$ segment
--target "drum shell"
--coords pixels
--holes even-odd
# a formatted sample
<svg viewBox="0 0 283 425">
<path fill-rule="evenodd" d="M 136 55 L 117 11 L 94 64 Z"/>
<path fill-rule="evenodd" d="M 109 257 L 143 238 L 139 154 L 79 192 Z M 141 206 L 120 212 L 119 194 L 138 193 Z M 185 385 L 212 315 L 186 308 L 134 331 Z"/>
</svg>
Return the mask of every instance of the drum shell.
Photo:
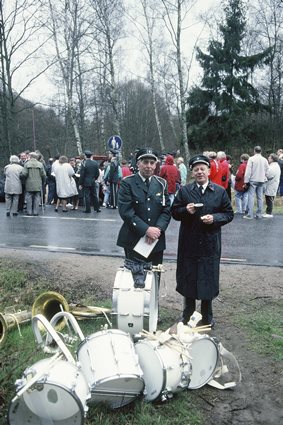
<svg viewBox="0 0 283 425">
<path fill-rule="evenodd" d="M 84 423 L 84 417 L 88 409 L 86 403 L 90 396 L 89 386 L 82 372 L 77 365 L 73 364 L 61 359 L 57 360 L 52 366 L 48 367 L 49 359 L 44 359 L 39 361 L 24 371 L 21 388 L 36 374 L 41 375 L 33 386 L 25 391 L 18 401 L 12 402 L 9 411 L 9 424 L 21 424 L 25 416 L 28 418 L 27 423 L 36 424 L 40 424 L 47 420 L 51 421 L 55 424 L 75 425 Z"/>
<path fill-rule="evenodd" d="M 155 272 L 147 271 L 144 288 L 135 288 L 131 271 L 125 268 L 122 268 L 117 271 L 114 282 L 112 302 L 112 317 L 113 327 L 130 333 L 132 336 L 139 333 L 144 329 L 150 332 L 156 332 L 158 316 L 158 286 Z"/>
<path fill-rule="evenodd" d="M 191 367 L 187 352 L 182 355 L 181 356 L 180 351 L 176 350 L 169 346 L 163 345 L 156 341 L 144 339 L 135 344 L 135 348 L 144 375 L 145 387 L 144 396 L 146 401 L 152 401 L 169 398 L 175 393 L 186 389 L 188 385 L 191 371 Z M 182 351 L 185 347 L 181 347 Z"/>
<path fill-rule="evenodd" d="M 112 329 L 98 332 L 86 338 L 78 347 L 77 356 L 83 371 L 89 382 L 91 393 L 91 402 L 97 403 L 102 402 L 106 403 L 112 408 L 118 408 L 131 402 L 139 396 L 143 392 L 144 384 L 142 371 L 138 363 L 138 359 L 134 349 L 134 346 L 129 334 L 119 330 Z"/>
<path fill-rule="evenodd" d="M 187 344 L 188 350 L 191 360 L 192 368 L 192 372 L 190 382 L 187 389 L 197 389 L 203 386 L 211 380 L 215 371 L 218 362 L 219 356 L 219 352 L 217 344 L 214 339 L 206 335 L 195 334 L 190 343 L 191 344 Z"/>
</svg>

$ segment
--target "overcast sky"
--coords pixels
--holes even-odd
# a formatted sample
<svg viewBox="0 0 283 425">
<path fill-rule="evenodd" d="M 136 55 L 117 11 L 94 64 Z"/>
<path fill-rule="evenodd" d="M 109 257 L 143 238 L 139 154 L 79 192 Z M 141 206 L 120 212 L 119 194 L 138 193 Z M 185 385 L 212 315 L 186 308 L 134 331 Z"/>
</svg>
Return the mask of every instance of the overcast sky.
<svg viewBox="0 0 283 425">
<path fill-rule="evenodd" d="M 145 65 L 146 62 L 141 50 L 141 47 L 134 38 L 129 37 L 123 40 L 122 48 L 124 52 L 121 59 L 119 74 L 117 80 L 127 78 L 143 78 L 147 69 Z M 182 41 L 183 51 L 187 53 L 187 58 L 189 62 L 192 51 L 192 48 L 203 27 L 203 23 L 196 24 L 197 20 L 197 15 L 213 8 L 216 14 L 219 12 L 220 5 L 224 3 L 219 0 L 198 0 L 197 5 L 189 16 L 188 23 L 189 28 L 184 31 Z M 29 89 L 25 91 L 23 97 L 32 101 L 48 105 L 51 101 L 52 97 L 56 94 L 56 89 L 52 83 L 52 74 L 49 70 L 45 75 L 40 76 L 32 85 Z M 14 83 L 14 88 L 19 91 L 28 79 L 27 74 L 31 75 L 34 70 L 38 68 L 41 61 L 37 60 L 32 63 L 25 72 L 22 68 L 21 72 L 15 76 Z M 196 82 L 199 75 L 200 70 L 195 60 L 193 66 L 190 76 L 190 83 Z M 202 47 L 206 46 L 209 35 L 210 27 L 209 24 L 202 33 L 200 42 Z M 137 0 L 124 0 L 131 6 L 139 1 Z M 42 58 L 42 63 L 45 61 Z"/>
</svg>

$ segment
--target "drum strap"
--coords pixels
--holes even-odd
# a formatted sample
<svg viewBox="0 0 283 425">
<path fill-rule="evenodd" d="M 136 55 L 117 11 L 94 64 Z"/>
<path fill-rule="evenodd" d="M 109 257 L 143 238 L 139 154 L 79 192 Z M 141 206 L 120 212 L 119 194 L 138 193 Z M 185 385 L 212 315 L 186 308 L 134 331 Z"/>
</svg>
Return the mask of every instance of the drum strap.
<svg viewBox="0 0 283 425">
<path fill-rule="evenodd" d="M 223 390 L 234 387 L 239 383 L 241 382 L 241 373 L 238 362 L 237 361 L 234 355 L 226 349 L 225 349 L 221 343 L 218 343 L 218 348 L 220 356 L 221 366 L 217 368 L 216 369 L 214 373 L 213 378 L 208 383 L 208 385 Z M 214 379 L 218 379 L 223 376 L 230 371 L 225 363 L 225 359 L 228 360 L 234 365 L 238 375 L 236 380 L 228 382 L 224 384 L 222 384 Z"/>
<path fill-rule="evenodd" d="M 136 259 L 134 260 L 126 258 L 124 262 L 124 266 L 132 272 L 132 274 L 134 282 L 134 287 L 137 288 L 145 288 L 146 272 L 147 270 L 151 270 L 153 264 L 145 262 L 141 260 Z"/>
</svg>

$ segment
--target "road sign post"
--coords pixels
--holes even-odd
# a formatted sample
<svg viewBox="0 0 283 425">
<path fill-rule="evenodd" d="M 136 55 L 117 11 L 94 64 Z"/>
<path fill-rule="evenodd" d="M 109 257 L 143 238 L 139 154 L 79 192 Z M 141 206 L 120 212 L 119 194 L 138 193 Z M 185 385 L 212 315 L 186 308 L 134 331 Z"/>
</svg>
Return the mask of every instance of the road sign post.
<svg viewBox="0 0 283 425">
<path fill-rule="evenodd" d="M 109 149 L 111 149 L 117 151 L 121 150 L 123 143 L 123 142 L 120 136 L 116 135 L 112 135 L 108 140 L 108 144 L 107 142 Z"/>
</svg>

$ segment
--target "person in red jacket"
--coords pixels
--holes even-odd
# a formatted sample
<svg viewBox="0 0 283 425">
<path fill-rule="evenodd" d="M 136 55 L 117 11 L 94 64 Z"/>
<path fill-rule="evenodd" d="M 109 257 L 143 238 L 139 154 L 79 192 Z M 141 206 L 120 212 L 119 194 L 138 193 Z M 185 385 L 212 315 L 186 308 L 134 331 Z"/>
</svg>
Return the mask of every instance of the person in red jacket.
<svg viewBox="0 0 283 425">
<path fill-rule="evenodd" d="M 208 156 L 210 161 L 210 181 L 219 185 L 221 185 L 221 181 L 222 177 L 221 169 L 219 163 L 216 158 L 217 158 L 217 156 L 216 152 L 210 151 L 212 152 L 207 152 L 209 153 L 205 156 Z"/>
<path fill-rule="evenodd" d="M 217 160 L 219 165 L 221 177 L 221 180 L 219 184 L 226 190 L 227 190 L 229 183 L 229 179 L 230 167 L 228 161 L 227 161 L 225 152 L 221 151 L 220 150 L 217 154 Z"/>
<path fill-rule="evenodd" d="M 129 166 L 127 161 L 124 159 L 122 160 L 121 161 L 121 166 L 122 174 L 122 178 L 123 178 L 132 174 L 132 172 Z"/>
<path fill-rule="evenodd" d="M 235 194 L 235 199 L 236 209 L 235 213 L 241 214 L 245 213 L 247 209 L 248 197 L 248 193 L 244 180 L 245 171 L 247 166 L 247 162 L 249 158 L 249 154 L 242 154 L 240 158 L 241 163 L 239 166 L 235 176 L 235 184 L 234 188 Z"/>
<path fill-rule="evenodd" d="M 177 191 L 178 185 L 180 185 L 181 180 L 180 173 L 178 169 L 174 163 L 174 159 L 172 155 L 168 155 L 165 160 L 165 164 L 161 167 L 159 176 L 163 178 L 167 181 L 168 187 L 168 191 L 170 202 L 170 206 L 173 203 L 176 191 Z"/>
</svg>

